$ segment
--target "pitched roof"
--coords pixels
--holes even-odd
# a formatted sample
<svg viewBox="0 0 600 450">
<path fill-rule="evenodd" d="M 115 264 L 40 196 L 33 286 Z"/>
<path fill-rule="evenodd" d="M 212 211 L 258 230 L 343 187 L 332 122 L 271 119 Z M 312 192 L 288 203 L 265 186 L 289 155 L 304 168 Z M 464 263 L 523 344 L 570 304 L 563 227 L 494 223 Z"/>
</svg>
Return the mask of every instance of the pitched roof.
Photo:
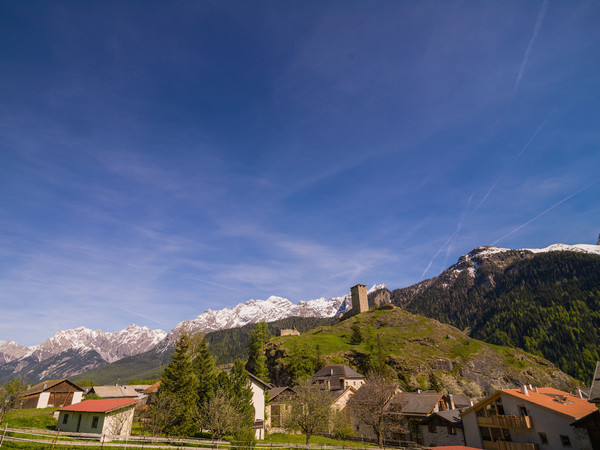
<svg viewBox="0 0 600 450">
<path fill-rule="evenodd" d="M 418 393 L 414 392 L 408 393 L 404 392 L 397 395 L 393 401 L 401 404 L 401 410 L 403 415 L 424 416 L 429 415 L 443 396 L 441 393 L 434 393 L 424 392 Z"/>
<path fill-rule="evenodd" d="M 600 362 L 597 362 L 595 371 L 589 394 L 589 402 L 600 403 Z"/>
<path fill-rule="evenodd" d="M 91 390 L 99 396 L 105 398 L 113 398 L 134 397 L 138 397 L 139 393 L 135 389 L 125 386 L 94 386 Z"/>
<path fill-rule="evenodd" d="M 246 371 L 251 381 L 253 381 L 257 384 L 261 386 L 264 390 L 269 389 L 273 387 L 273 385 L 264 381 L 248 371 Z"/>
<path fill-rule="evenodd" d="M 107 413 L 137 403 L 138 399 L 124 398 L 119 398 L 116 399 L 87 400 L 61 408 L 57 411 L 76 412 Z"/>
<path fill-rule="evenodd" d="M 275 387 L 270 389 L 269 392 L 269 397 L 270 401 L 274 401 L 280 394 L 287 391 L 291 393 L 293 391 L 290 387 L 286 386 L 282 387 Z"/>
<path fill-rule="evenodd" d="M 462 415 L 489 403 L 489 401 L 498 397 L 503 393 L 520 399 L 571 418 L 573 420 L 586 416 L 597 409 L 595 405 L 579 397 L 569 393 L 552 388 L 539 388 L 532 390 L 528 390 L 526 396 L 521 389 L 503 389 L 494 393 L 487 397 L 477 404 L 463 411 Z"/>
<path fill-rule="evenodd" d="M 436 416 L 439 417 L 449 424 L 449 425 L 462 428 L 463 427 L 462 420 L 460 416 L 460 411 L 456 409 L 454 410 L 448 410 L 436 412 L 432 414 L 426 418 L 422 420 L 421 424 L 427 424 L 434 420 Z"/>
<path fill-rule="evenodd" d="M 158 389 L 161 383 L 161 381 L 159 381 L 155 383 L 142 391 L 143 394 L 148 394 L 152 393 L 157 392 Z"/>
<path fill-rule="evenodd" d="M 62 382 L 66 382 L 71 385 L 79 391 L 83 392 L 85 390 L 80 387 L 66 378 L 51 380 L 46 380 L 39 383 L 28 389 L 23 395 L 24 397 L 40 393 L 44 391 L 62 383 Z"/>
<path fill-rule="evenodd" d="M 344 377 L 345 379 L 352 378 L 357 378 L 361 379 L 365 378 L 365 376 L 352 369 L 343 364 L 334 364 L 325 366 L 314 374 L 312 378 Z"/>
</svg>

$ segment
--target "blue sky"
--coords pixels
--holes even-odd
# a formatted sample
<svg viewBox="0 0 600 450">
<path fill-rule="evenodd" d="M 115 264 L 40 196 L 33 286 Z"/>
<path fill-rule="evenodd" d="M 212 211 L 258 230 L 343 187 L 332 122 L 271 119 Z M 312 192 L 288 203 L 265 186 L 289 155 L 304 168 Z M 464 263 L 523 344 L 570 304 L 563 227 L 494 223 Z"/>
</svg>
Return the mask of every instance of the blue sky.
<svg viewBox="0 0 600 450">
<path fill-rule="evenodd" d="M 209 309 L 227 308 L 249 299 L 280 295 L 294 301 L 345 294 L 355 283 L 385 283 L 393 289 L 436 275 L 472 248 L 485 244 L 516 248 L 596 242 L 600 228 L 600 5 L 595 1 L 297 2 L 194 1 L 166 2 L 4 2 L 0 6 L 0 338 L 35 345 L 58 330 L 82 325 L 114 332 L 133 323 L 166 330 Z"/>
</svg>

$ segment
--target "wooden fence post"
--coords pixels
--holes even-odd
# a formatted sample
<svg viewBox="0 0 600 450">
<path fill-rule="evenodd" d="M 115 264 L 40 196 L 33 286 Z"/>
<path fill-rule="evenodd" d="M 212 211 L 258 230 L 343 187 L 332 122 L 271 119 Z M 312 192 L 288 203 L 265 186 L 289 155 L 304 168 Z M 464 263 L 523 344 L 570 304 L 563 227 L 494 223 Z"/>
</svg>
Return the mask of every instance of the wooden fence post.
<svg viewBox="0 0 600 450">
<path fill-rule="evenodd" d="M 54 439 L 52 449 L 54 449 L 58 438 L 59 432 L 60 434 L 60 429 L 57 429 L 57 432 Z"/>
<path fill-rule="evenodd" d="M 5 428 L 2 436 L 0 440 L 0 447 L 2 446 L 7 430 L 7 422 L 5 425 Z"/>
</svg>

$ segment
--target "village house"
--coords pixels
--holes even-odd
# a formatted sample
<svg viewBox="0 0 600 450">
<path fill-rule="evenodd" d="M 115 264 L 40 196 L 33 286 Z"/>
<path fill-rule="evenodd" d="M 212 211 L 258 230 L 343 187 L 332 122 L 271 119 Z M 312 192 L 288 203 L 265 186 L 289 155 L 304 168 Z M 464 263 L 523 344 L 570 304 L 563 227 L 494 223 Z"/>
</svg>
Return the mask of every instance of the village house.
<svg viewBox="0 0 600 450">
<path fill-rule="evenodd" d="M 365 383 L 365 376 L 342 364 L 334 364 L 325 366 L 311 377 L 311 382 L 317 384 L 325 384 L 330 391 L 339 390 L 344 390 L 349 387 L 357 389 L 363 384 Z"/>
<path fill-rule="evenodd" d="M 289 403 L 289 399 L 293 394 L 292 388 L 287 386 L 283 387 L 272 387 L 269 391 L 269 403 L 266 408 L 266 416 L 265 427 L 269 429 L 272 432 L 287 432 L 284 425 L 285 418 L 291 411 L 291 407 Z"/>
<path fill-rule="evenodd" d="M 59 413 L 57 425 L 57 429 L 64 432 L 87 433 L 93 433 L 117 436 L 129 436 L 131 429 L 135 407 L 138 400 L 129 398 L 115 399 L 88 400 L 75 404 L 66 406 L 58 410 Z"/>
<path fill-rule="evenodd" d="M 572 423 L 594 412 L 597 408 L 579 395 L 575 395 L 552 388 L 533 388 L 529 385 L 518 389 L 503 389 L 495 392 L 472 407 L 467 409 L 461 413 L 467 446 L 487 449 L 548 450 L 570 448 L 585 450 L 593 448 L 586 429 L 573 427 Z"/>
<path fill-rule="evenodd" d="M 252 402 L 254 410 L 254 421 L 253 428 L 255 431 L 255 438 L 261 440 L 265 438 L 265 393 L 274 386 L 273 385 L 265 382 L 254 375 L 248 372 L 251 384 L 251 388 L 253 393 Z"/>
<path fill-rule="evenodd" d="M 20 409 L 40 408 L 55 407 L 61 407 L 81 402 L 85 390 L 64 377 L 63 379 L 49 380 L 41 382 L 34 386 L 29 388 L 21 397 Z"/>
<path fill-rule="evenodd" d="M 465 440 L 462 420 L 460 416 L 460 410 L 455 409 L 436 412 L 424 419 L 420 423 L 420 432 L 424 445 L 431 447 L 448 446 L 465 446 Z"/>
</svg>

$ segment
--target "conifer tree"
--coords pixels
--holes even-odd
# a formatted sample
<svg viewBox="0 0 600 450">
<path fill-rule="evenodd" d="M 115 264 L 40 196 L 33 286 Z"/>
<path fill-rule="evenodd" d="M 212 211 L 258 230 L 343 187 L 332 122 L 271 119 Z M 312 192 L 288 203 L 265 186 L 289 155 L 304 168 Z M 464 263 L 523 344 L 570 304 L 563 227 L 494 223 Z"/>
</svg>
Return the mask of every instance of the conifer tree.
<svg viewBox="0 0 600 450">
<path fill-rule="evenodd" d="M 202 333 L 198 333 L 193 336 L 194 346 L 194 373 L 198 381 L 198 405 L 201 409 L 214 394 L 217 382 L 217 371 L 214 357 L 210 353 L 207 339 Z"/>
<path fill-rule="evenodd" d="M 246 366 L 248 370 L 262 380 L 266 382 L 270 381 L 266 362 L 265 345 L 271 335 L 267 324 L 265 321 L 261 321 L 256 324 L 251 333 L 248 351 L 248 361 Z"/>
<path fill-rule="evenodd" d="M 175 349 L 170 361 L 164 370 L 161 379 L 160 392 L 163 392 L 172 397 L 177 404 L 177 415 L 172 425 L 167 428 L 167 433 L 177 435 L 188 435 L 194 432 L 195 424 L 198 414 L 197 406 L 198 400 L 198 382 L 193 370 L 192 341 L 190 335 L 183 330 L 175 344 Z"/>
<path fill-rule="evenodd" d="M 254 434 L 252 428 L 255 416 L 254 408 L 252 399 L 253 395 L 250 379 L 242 361 L 237 358 L 229 375 L 230 393 L 232 403 L 235 409 L 239 414 L 239 421 L 238 426 L 234 434 L 236 440 L 245 443 L 243 446 L 252 446 L 254 439 Z"/>
</svg>

